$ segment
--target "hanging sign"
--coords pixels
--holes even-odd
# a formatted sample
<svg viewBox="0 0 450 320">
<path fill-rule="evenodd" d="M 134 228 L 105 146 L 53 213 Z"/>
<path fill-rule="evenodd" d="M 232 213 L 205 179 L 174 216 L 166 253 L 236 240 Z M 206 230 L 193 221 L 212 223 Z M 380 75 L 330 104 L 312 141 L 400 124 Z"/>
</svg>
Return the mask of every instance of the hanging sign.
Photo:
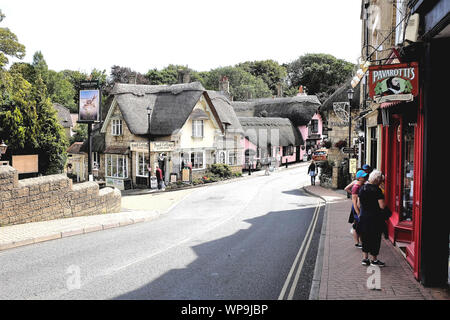
<svg viewBox="0 0 450 320">
<path fill-rule="evenodd" d="M 419 78 L 418 65 L 415 61 L 411 63 L 407 63 L 371 66 L 369 68 L 369 94 L 376 103 L 380 103 L 394 101 L 412 101 L 419 91 L 419 87 L 418 76 Z"/>
<path fill-rule="evenodd" d="M 87 123 L 100 122 L 100 116 L 101 92 L 98 81 L 85 81 L 80 84 L 79 97 L 79 112 L 78 123 Z"/>
</svg>

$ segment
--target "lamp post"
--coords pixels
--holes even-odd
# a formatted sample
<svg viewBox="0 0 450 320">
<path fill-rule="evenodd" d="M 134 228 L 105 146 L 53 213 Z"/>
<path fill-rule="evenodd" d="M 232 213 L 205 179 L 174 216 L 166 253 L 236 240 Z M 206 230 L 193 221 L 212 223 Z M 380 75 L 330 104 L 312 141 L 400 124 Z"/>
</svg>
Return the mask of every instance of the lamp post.
<svg viewBox="0 0 450 320">
<path fill-rule="evenodd" d="M 348 164 L 349 175 L 350 177 L 350 167 L 351 149 L 351 109 L 351 105 L 353 98 L 354 91 L 353 89 L 349 89 L 347 92 L 347 94 L 349 102 L 349 132 L 348 130 L 349 136 L 349 142 L 348 146 L 349 150 Z"/>
<path fill-rule="evenodd" d="M 4 142 L 2 139 L 2 143 L 0 145 L 0 160 L 2 156 L 4 154 L 5 154 L 8 147 Z"/>
<path fill-rule="evenodd" d="M 150 127 L 150 123 L 152 110 L 150 106 L 147 107 L 148 125 L 148 158 L 149 156 L 148 163 L 148 188 L 151 189 L 151 142 Z"/>
</svg>

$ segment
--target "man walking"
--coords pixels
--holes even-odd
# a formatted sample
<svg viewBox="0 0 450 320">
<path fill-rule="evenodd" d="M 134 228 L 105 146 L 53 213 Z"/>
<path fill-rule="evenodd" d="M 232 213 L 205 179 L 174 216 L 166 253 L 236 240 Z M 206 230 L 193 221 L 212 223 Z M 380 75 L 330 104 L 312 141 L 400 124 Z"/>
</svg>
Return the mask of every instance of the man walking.
<svg viewBox="0 0 450 320">
<path fill-rule="evenodd" d="M 308 174 L 311 178 L 311 185 L 315 185 L 315 178 L 317 174 L 317 167 L 314 160 L 313 160 L 308 168 Z"/>
</svg>

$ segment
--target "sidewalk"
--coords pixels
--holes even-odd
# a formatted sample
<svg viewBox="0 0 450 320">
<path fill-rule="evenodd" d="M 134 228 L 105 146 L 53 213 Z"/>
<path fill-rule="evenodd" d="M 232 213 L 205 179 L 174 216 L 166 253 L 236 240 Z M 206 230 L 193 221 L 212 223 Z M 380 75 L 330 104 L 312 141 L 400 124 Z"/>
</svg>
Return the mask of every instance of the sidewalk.
<svg viewBox="0 0 450 320">
<path fill-rule="evenodd" d="M 411 268 L 396 247 L 388 240 L 382 238 L 379 259 L 386 263 L 386 267 L 380 268 L 380 290 L 368 289 L 367 284 L 374 284 L 374 269 L 361 265 L 362 255 L 361 249 L 356 248 L 350 230 L 351 226 L 348 222 L 348 217 L 351 207 L 351 200 L 347 199 L 345 194 L 340 193 L 317 186 L 306 186 L 305 191 L 321 198 L 326 202 L 326 222 L 322 228 L 321 237 L 322 247 L 319 244 L 318 263 L 314 277 L 317 289 L 311 291 L 310 299 L 329 300 L 428 300 L 435 299 L 431 289 L 423 287 L 414 277 Z"/>
</svg>

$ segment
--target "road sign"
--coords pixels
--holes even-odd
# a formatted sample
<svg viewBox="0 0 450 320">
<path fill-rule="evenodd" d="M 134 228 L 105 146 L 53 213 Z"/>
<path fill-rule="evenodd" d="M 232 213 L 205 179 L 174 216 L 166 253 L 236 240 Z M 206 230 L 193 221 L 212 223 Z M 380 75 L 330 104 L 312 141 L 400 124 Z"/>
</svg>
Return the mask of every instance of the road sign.
<svg viewBox="0 0 450 320">
<path fill-rule="evenodd" d="M 354 148 L 345 147 L 343 149 L 342 147 L 342 152 L 345 153 L 350 153 L 355 154 L 357 153 L 357 149 L 353 147 Z"/>
</svg>

